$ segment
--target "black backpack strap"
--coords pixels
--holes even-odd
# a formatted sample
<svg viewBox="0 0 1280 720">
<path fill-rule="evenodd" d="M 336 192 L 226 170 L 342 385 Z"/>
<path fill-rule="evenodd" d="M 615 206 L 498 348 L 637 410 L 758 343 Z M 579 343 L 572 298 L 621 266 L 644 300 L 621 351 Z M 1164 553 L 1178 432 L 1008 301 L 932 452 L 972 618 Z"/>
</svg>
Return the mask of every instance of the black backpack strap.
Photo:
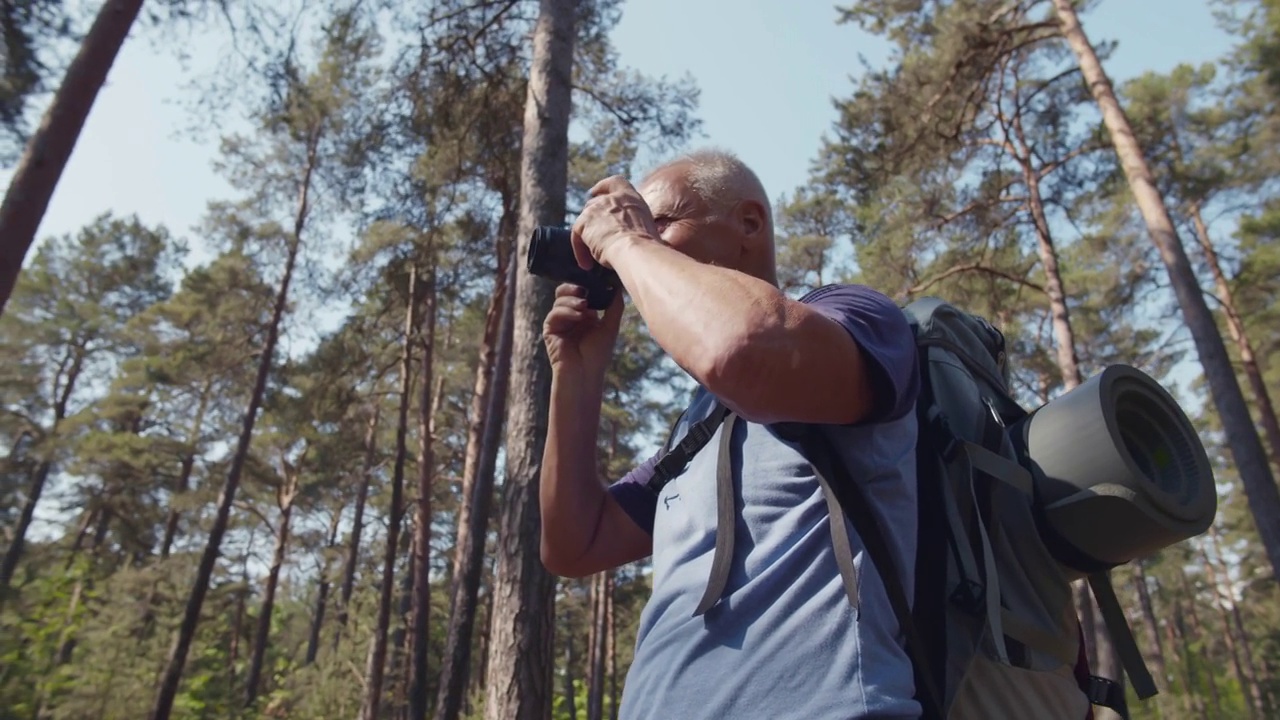
<svg viewBox="0 0 1280 720">
<path fill-rule="evenodd" d="M 941 718 L 941 695 L 930 665 L 929 654 L 916 625 L 905 591 L 901 574 L 890 553 L 885 535 L 863 490 L 831 450 L 826 440 L 809 431 L 799 438 L 805 452 L 822 484 L 830 488 L 862 540 L 869 556 L 881 578 L 894 613 L 905 636 L 907 651 L 916 669 L 917 694 L 923 706 L 923 718 Z M 829 477 L 834 477 L 835 483 L 830 482 Z"/>
<path fill-rule="evenodd" d="M 732 560 L 735 537 L 737 511 L 732 469 L 732 445 L 733 433 L 738 417 L 733 412 L 724 415 L 722 424 L 716 475 L 717 493 L 717 521 L 715 547 L 709 581 L 693 616 L 701 616 L 717 603 L 727 584 Z"/>
<path fill-rule="evenodd" d="M 1113 587 L 1108 572 L 1099 572 L 1088 576 L 1088 583 L 1098 604 L 1106 629 L 1114 644 L 1124 670 L 1128 676 L 1138 697 L 1144 700 L 1156 695 L 1158 691 L 1153 678 L 1144 661 Z"/>
<path fill-rule="evenodd" d="M 651 492 L 657 495 L 667 483 L 682 472 L 691 460 L 709 441 L 728 412 L 727 408 L 721 403 L 717 402 L 707 417 L 690 427 L 680 442 L 673 448 L 669 448 L 656 464 L 654 474 L 647 485 Z"/>
</svg>

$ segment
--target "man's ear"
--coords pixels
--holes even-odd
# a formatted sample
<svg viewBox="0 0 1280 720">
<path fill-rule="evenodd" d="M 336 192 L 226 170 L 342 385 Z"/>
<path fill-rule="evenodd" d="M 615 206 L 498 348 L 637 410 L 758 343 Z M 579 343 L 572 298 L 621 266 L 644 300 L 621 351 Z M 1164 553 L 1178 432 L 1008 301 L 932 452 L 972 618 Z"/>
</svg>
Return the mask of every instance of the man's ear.
<svg viewBox="0 0 1280 720">
<path fill-rule="evenodd" d="M 738 211 L 739 215 L 739 221 L 745 235 L 754 239 L 765 231 L 767 220 L 767 213 L 762 204 L 754 200 L 745 200 L 740 203 Z"/>
</svg>

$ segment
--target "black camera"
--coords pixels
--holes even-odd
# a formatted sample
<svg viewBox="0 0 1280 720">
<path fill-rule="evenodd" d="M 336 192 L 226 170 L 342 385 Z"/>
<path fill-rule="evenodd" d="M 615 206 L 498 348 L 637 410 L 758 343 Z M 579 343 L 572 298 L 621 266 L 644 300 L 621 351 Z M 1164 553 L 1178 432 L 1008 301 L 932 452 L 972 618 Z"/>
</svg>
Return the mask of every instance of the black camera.
<svg viewBox="0 0 1280 720">
<path fill-rule="evenodd" d="M 551 226 L 538 226 L 533 233 L 527 255 L 527 269 L 531 274 L 564 283 L 570 283 L 586 288 L 588 307 L 598 310 L 607 309 L 612 303 L 621 283 L 616 273 L 598 263 L 588 270 L 583 270 L 578 264 L 573 252 L 570 229 Z"/>
</svg>

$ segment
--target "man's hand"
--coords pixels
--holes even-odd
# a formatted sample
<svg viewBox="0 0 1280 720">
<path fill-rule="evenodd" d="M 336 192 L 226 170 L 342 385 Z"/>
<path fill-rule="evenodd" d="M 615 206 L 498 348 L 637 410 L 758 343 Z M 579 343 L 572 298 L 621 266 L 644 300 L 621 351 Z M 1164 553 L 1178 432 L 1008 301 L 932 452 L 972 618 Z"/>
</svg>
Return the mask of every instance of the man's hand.
<svg viewBox="0 0 1280 720">
<path fill-rule="evenodd" d="M 637 190 L 623 176 L 613 176 L 599 182 L 589 190 L 590 197 L 572 228 L 572 240 L 574 253 L 580 267 L 587 270 L 597 263 L 609 268 L 608 250 L 619 240 L 629 236 L 643 236 L 656 241 L 660 236 L 650 209 Z"/>
<path fill-rule="evenodd" d="M 555 301 L 544 322 L 543 336 L 552 368 L 572 367 L 584 371 L 594 380 L 601 380 L 610 363 L 620 326 L 623 308 L 623 294 L 618 292 L 612 305 L 601 314 L 588 307 L 584 289 L 574 284 L 562 284 L 557 287 Z"/>
</svg>

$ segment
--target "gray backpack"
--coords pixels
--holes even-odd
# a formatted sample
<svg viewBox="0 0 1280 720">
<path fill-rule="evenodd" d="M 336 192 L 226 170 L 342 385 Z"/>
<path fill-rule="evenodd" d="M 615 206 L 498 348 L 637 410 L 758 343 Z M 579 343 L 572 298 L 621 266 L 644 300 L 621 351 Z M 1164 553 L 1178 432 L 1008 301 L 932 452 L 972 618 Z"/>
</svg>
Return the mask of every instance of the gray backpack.
<svg viewBox="0 0 1280 720">
<path fill-rule="evenodd" d="M 1086 577 L 1137 697 L 1153 697 L 1157 692 L 1110 582 L 1108 570 L 1207 530 L 1216 510 L 1216 495 L 1206 454 L 1191 425 L 1172 397 L 1146 375 L 1125 365 L 1112 366 L 1072 392 L 1030 412 L 1017 402 L 1008 387 L 1007 351 L 1003 335 L 983 319 L 935 298 L 924 298 L 904 307 L 916 338 L 921 379 L 918 403 L 917 483 L 920 500 L 914 598 L 908 599 L 882 532 L 857 483 L 837 461 L 824 436 L 797 425 L 778 433 L 800 442 L 825 493 L 833 518 L 843 511 L 851 520 L 887 590 L 914 665 L 917 695 L 927 720 L 1030 717 L 1046 720 L 1092 718 L 1092 705 L 1109 707 L 1128 718 L 1123 685 L 1090 673 L 1072 597 L 1072 581 Z M 735 528 L 732 474 L 726 445 L 719 450 L 717 537 L 711 575 L 697 614 L 715 605 L 727 584 Z M 657 492 L 726 424 L 725 441 L 734 415 L 718 404 L 706 419 L 689 427 L 679 444 L 667 447 L 649 487 Z M 830 523 L 836 556 L 850 601 L 858 605 L 852 550 L 842 523 Z"/>
</svg>

